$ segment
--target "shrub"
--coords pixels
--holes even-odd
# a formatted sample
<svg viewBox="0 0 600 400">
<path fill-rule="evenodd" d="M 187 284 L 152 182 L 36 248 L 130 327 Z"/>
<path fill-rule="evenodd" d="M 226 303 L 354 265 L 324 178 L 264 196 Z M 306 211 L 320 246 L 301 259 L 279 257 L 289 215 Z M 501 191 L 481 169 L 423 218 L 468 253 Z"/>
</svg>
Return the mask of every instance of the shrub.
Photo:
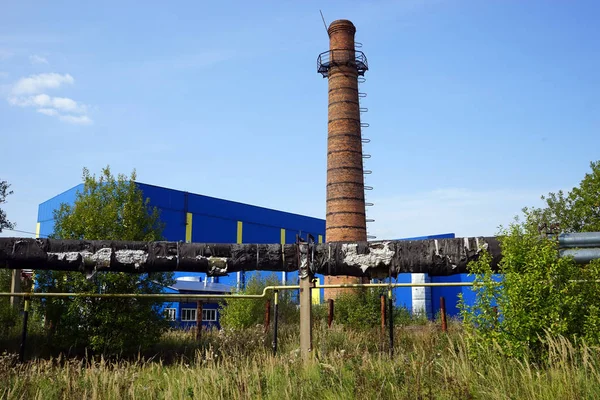
<svg viewBox="0 0 600 400">
<path fill-rule="evenodd" d="M 265 310 L 267 301 L 271 301 L 272 310 L 274 306 L 274 294 L 270 290 L 265 297 L 260 299 L 229 299 L 221 306 L 220 313 L 221 314 L 220 321 L 221 325 L 226 328 L 238 329 L 250 327 L 264 322 Z M 292 291 L 285 290 L 278 293 L 278 299 L 279 307 L 278 313 L 280 322 L 290 322 L 297 321 L 299 313 L 297 305 L 293 301 L 293 295 Z M 240 294 L 247 294 L 251 295 L 262 294 L 265 287 L 269 286 L 282 285 L 274 273 L 266 278 L 261 278 L 258 274 L 254 274 L 248 281 L 245 288 L 237 292 Z"/>
<path fill-rule="evenodd" d="M 499 269 L 503 276 L 501 283 L 494 281 L 490 267 L 491 257 L 486 253 L 469 266 L 471 273 L 475 275 L 476 300 L 473 306 L 468 306 L 461 301 L 460 306 L 471 348 L 476 349 L 498 343 L 506 354 L 520 357 L 529 356 L 538 359 L 546 354 L 548 337 L 564 336 L 574 342 L 584 339 L 589 344 L 600 344 L 599 326 L 600 286 L 596 283 L 600 276 L 600 263 L 596 261 L 584 266 L 576 265 L 572 259 L 559 257 L 557 241 L 539 235 L 536 225 L 529 223 L 514 223 L 499 236 L 503 254 Z"/>
<path fill-rule="evenodd" d="M 336 323 L 343 324 L 355 329 L 367 329 L 380 324 L 380 297 L 382 293 L 381 289 L 368 288 L 366 289 L 362 288 L 357 290 L 347 291 L 341 294 L 335 301 L 335 319 Z"/>
</svg>

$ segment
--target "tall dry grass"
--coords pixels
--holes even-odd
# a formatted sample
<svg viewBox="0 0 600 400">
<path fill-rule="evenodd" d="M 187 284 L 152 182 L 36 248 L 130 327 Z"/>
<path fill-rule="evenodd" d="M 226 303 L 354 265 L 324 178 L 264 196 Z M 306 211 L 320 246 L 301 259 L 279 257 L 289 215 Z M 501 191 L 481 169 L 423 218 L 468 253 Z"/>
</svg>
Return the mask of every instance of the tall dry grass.
<svg viewBox="0 0 600 400">
<path fill-rule="evenodd" d="M 281 328 L 279 354 L 272 357 L 269 335 L 265 335 L 260 327 L 239 331 L 220 331 L 206 332 L 198 343 L 191 332 L 169 332 L 155 348 L 155 353 L 127 361 L 110 361 L 102 359 L 70 359 L 34 360 L 24 364 L 15 363 L 14 355 L 3 355 L 0 359 L 0 398 L 7 399 L 347 399 L 600 399 L 600 349 L 581 344 L 577 347 L 562 338 L 551 339 L 548 358 L 537 364 L 504 357 L 500 348 L 481 349 L 478 360 L 470 358 L 458 324 L 447 335 L 432 324 L 417 328 L 399 327 L 396 331 L 395 357 L 389 359 L 387 341 L 378 330 L 359 332 L 334 326 L 331 330 L 320 324 L 314 331 L 314 360 L 308 365 L 303 364 L 298 349 L 297 327 L 287 326 Z"/>
</svg>

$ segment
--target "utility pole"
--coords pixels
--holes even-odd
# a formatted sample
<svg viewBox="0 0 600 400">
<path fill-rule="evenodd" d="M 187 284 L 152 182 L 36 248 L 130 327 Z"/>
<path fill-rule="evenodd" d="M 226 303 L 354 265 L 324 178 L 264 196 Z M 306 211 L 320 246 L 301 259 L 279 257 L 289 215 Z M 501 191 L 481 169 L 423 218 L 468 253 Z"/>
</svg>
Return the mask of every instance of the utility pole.
<svg viewBox="0 0 600 400">
<path fill-rule="evenodd" d="M 305 362 L 311 359 L 312 351 L 312 291 L 314 275 L 312 268 L 314 260 L 315 245 L 313 236 L 308 235 L 308 242 L 302 242 L 300 238 L 297 238 L 300 288 L 300 347 L 302 356 Z"/>
<path fill-rule="evenodd" d="M 11 293 L 22 293 L 21 282 L 21 276 L 22 270 L 18 269 L 12 270 L 11 287 Z M 10 297 L 10 303 L 11 307 L 15 309 L 20 307 L 21 299 L 16 297 Z"/>
</svg>

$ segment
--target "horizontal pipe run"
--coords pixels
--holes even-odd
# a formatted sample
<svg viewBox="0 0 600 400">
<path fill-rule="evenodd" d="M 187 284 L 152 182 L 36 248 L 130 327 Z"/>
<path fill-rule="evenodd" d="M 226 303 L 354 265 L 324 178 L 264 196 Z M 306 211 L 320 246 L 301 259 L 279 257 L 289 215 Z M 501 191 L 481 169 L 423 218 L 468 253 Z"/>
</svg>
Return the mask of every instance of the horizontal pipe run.
<svg viewBox="0 0 600 400">
<path fill-rule="evenodd" d="M 187 295 L 175 294 L 136 294 L 126 293 L 104 294 L 81 293 L 12 293 L 0 292 L 0 297 L 14 297 L 37 298 L 60 298 L 64 297 L 85 298 L 129 298 L 152 299 L 163 300 L 180 301 L 202 299 L 260 299 L 266 296 L 268 291 L 275 290 L 298 290 L 300 285 L 287 285 L 285 286 L 268 286 L 264 288 L 262 294 L 250 295 L 246 294 L 214 295 L 209 295 L 191 294 Z"/>
<path fill-rule="evenodd" d="M 169 271 L 181 271 L 205 273 L 210 276 L 223 276 L 234 272 L 255 270 L 296 272 L 299 267 L 297 262 L 299 248 L 297 244 L 222 244 L 167 242 L 91 241 L 18 238 L 0 238 L 0 268 L 44 270 L 77 271 L 84 273 L 88 278 L 99 272 L 123 272 L 136 274 Z M 468 263 L 477 259 L 482 249 L 487 249 L 493 257 L 493 268 L 497 265 L 501 257 L 499 244 L 495 238 L 474 237 L 468 238 L 412 241 L 348 242 L 333 242 L 315 245 L 312 273 L 330 276 L 353 276 L 375 278 L 394 277 L 401 273 L 428 273 L 432 276 L 451 275 L 467 272 Z M 341 224 L 335 227 L 342 229 L 350 228 L 365 229 L 361 227 Z M 336 199 L 349 197 L 342 193 Z M 356 202 L 364 201 L 361 196 Z"/>
<path fill-rule="evenodd" d="M 572 248 L 568 249 L 564 249 L 559 251 L 560 257 L 573 257 L 573 259 L 576 263 L 583 264 L 589 263 L 593 260 L 600 258 L 600 248 Z"/>
<path fill-rule="evenodd" d="M 445 283 L 382 283 L 360 284 L 333 284 L 317 285 L 313 287 L 313 289 L 326 288 L 324 289 L 333 288 L 346 288 L 369 287 L 383 287 L 387 288 L 392 287 L 392 288 L 407 287 L 450 287 L 473 286 L 477 284 L 470 282 L 447 282 Z"/>
<path fill-rule="evenodd" d="M 201 299 L 255 299 L 264 298 L 270 290 L 296 290 L 300 289 L 300 285 L 286 285 L 284 286 L 268 286 L 263 289 L 263 293 L 254 295 L 235 294 L 231 295 L 207 295 L 191 294 L 187 295 L 173 294 L 132 294 L 128 293 L 112 294 L 72 293 L 20 293 L 0 292 L 0 297 L 48 298 L 74 297 L 75 298 L 130 298 L 153 299 L 179 301 Z M 465 282 L 451 282 L 447 283 L 396 283 L 388 284 L 384 283 L 370 284 L 334 284 L 318 285 L 310 288 L 312 289 L 331 288 L 381 287 L 391 288 L 402 287 L 426 287 L 437 286 L 444 287 L 467 286 L 473 286 L 475 283 Z"/>
<path fill-rule="evenodd" d="M 279 286 L 268 286 L 264 288 L 262 294 L 250 295 L 205 295 L 191 294 L 187 295 L 171 294 L 101 294 L 79 293 L 20 293 L 0 292 L 0 297 L 44 298 L 61 298 L 65 297 L 84 298 L 135 298 L 165 300 L 178 301 L 201 299 L 256 299 L 265 298 L 268 291 L 287 290 L 300 290 L 300 285 L 283 285 Z M 401 283 L 341 284 L 335 284 L 315 285 L 310 289 L 357 288 L 363 287 L 370 288 L 375 288 L 430 287 L 460 287 L 483 286 L 483 283 L 479 284 L 474 282 L 456 282 L 434 283 L 426 283 Z M 569 280 L 569 282 L 580 283 L 585 283 L 590 281 L 584 280 Z M 493 282 L 497 285 L 501 285 L 503 282 Z M 593 283 L 600 283 L 600 280 L 594 280 Z"/>
<path fill-rule="evenodd" d="M 575 247 L 600 247 L 600 232 L 583 232 L 579 233 L 565 233 L 558 235 L 559 246 L 564 248 Z"/>
<path fill-rule="evenodd" d="M 187 295 L 171 294 L 107 294 L 73 293 L 20 293 L 0 292 L 0 297 L 44 298 L 62 298 L 66 297 L 83 298 L 134 298 L 179 301 L 202 299 L 256 299 L 265 298 L 268 291 L 287 290 L 300 290 L 300 285 L 283 285 L 281 286 L 268 286 L 264 288 L 262 294 L 250 295 L 205 295 L 191 294 Z M 375 288 L 430 287 L 460 287 L 483 286 L 483 284 L 479 284 L 472 282 L 447 282 L 443 283 L 398 283 L 350 284 L 333 284 L 317 285 L 310 288 L 313 289 L 350 288 L 358 288 L 362 287 L 371 288 Z M 581 283 L 589 282 L 584 280 L 570 280 L 570 282 Z M 600 280 L 595 280 L 594 283 L 600 283 Z M 499 286 L 502 282 L 494 282 Z"/>
<path fill-rule="evenodd" d="M 276 271 L 298 271 L 298 244 L 223 244 L 160 242 L 127 242 L 14 238 L 0 238 L 0 268 L 71 271 L 79 271 L 90 277 L 99 272 L 145 273 L 171 271 L 201 272 L 211 276 L 223 276 L 234 272 L 255 270 Z M 375 278 L 394 277 L 401 273 L 427 273 L 431 276 L 442 276 L 466 273 L 469 262 L 477 260 L 481 251 L 485 248 L 492 257 L 492 270 L 497 271 L 502 256 L 498 240 L 493 237 L 474 237 L 468 238 L 364 242 L 336 242 L 314 245 L 313 273 L 329 276 L 351 276 Z M 584 263 L 600 257 L 600 244 L 596 247 L 590 247 L 600 235 L 598 232 L 559 235 L 560 246 L 575 246 L 580 248 L 561 249 L 561 255 L 574 257 L 575 262 Z M 341 201 L 348 196 L 335 197 Z M 363 200 L 349 196 L 357 202 Z M 337 228 L 349 228 L 343 224 Z"/>
</svg>

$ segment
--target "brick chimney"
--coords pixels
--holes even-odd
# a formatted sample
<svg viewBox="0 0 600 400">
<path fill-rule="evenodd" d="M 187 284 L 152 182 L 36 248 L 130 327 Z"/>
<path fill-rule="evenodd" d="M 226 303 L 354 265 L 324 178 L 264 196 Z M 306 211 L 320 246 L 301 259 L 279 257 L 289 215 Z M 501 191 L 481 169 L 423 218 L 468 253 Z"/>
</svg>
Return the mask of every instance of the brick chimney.
<svg viewBox="0 0 600 400">
<path fill-rule="evenodd" d="M 328 78 L 329 95 L 328 110 L 327 190 L 326 223 L 326 242 L 355 241 L 367 241 L 365 206 L 362 145 L 358 82 L 359 75 L 363 75 L 367 68 L 366 58 L 362 52 L 356 52 L 354 39 L 356 28 L 349 20 L 336 20 L 329 25 L 330 50 L 320 55 L 318 61 L 318 71 Z M 361 283 L 360 278 L 344 276 L 325 277 L 325 284 L 348 283 Z M 329 289 L 325 291 L 325 298 L 334 298 L 348 289 Z"/>
</svg>

